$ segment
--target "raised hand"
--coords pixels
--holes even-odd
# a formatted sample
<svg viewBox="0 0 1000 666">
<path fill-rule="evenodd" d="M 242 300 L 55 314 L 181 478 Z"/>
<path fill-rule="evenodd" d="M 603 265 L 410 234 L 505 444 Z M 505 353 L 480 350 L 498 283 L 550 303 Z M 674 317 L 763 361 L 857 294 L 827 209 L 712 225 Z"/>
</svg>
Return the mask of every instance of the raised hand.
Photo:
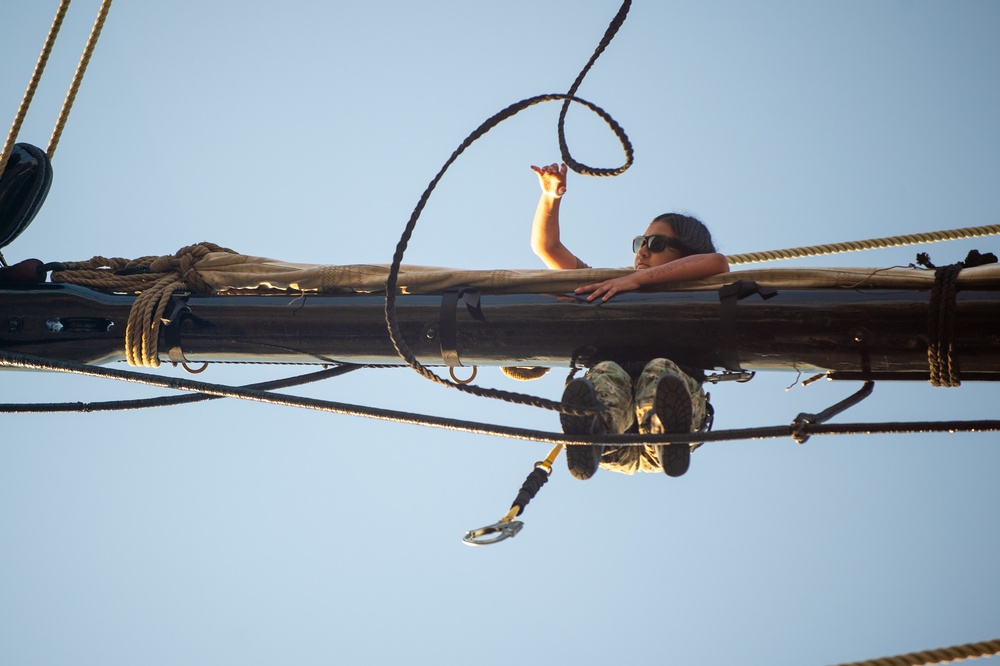
<svg viewBox="0 0 1000 666">
<path fill-rule="evenodd" d="M 531 168 L 538 176 L 542 192 L 554 198 L 560 198 L 566 193 L 567 171 L 567 165 L 564 163 L 560 165 L 554 164 L 541 167 L 532 165 Z"/>
</svg>

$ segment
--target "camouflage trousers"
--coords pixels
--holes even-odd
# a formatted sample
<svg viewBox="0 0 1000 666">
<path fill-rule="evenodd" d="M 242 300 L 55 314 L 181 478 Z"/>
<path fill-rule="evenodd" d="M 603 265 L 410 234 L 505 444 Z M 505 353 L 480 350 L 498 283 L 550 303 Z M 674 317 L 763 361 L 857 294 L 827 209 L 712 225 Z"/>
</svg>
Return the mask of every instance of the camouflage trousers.
<svg viewBox="0 0 1000 666">
<path fill-rule="evenodd" d="M 672 361 L 662 358 L 649 361 L 634 384 L 629 374 L 619 365 L 609 360 L 595 364 L 585 375 L 594 385 L 598 397 L 607 408 L 602 417 L 609 434 L 623 434 L 637 422 L 642 434 L 658 434 L 670 431 L 670 424 L 661 424 L 652 410 L 658 381 L 663 374 L 674 374 L 686 384 L 691 394 L 692 408 L 692 431 L 699 429 L 705 415 L 707 398 L 699 382 L 682 371 Z M 600 465 L 602 468 L 631 475 L 638 471 L 645 472 L 662 472 L 655 446 L 650 445 L 618 447 L 610 445 L 605 448 Z"/>
</svg>

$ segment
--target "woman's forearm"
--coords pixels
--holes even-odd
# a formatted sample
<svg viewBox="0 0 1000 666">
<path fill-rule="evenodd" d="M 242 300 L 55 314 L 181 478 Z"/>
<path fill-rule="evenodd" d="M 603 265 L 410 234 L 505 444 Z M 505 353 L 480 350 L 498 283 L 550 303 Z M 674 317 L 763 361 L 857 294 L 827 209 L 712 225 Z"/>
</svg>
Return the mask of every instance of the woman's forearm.
<svg viewBox="0 0 1000 666">
<path fill-rule="evenodd" d="M 715 275 L 729 272 L 729 263 L 724 255 L 716 253 L 691 255 L 665 264 L 637 271 L 635 275 L 642 286 L 658 286 L 666 283 L 701 279 Z"/>
<path fill-rule="evenodd" d="M 561 198 L 543 192 L 537 205 L 533 222 L 531 236 L 531 247 L 535 254 L 544 261 L 547 267 L 554 269 L 572 269 L 577 267 L 579 259 L 562 244 L 560 237 L 559 214 Z"/>
</svg>

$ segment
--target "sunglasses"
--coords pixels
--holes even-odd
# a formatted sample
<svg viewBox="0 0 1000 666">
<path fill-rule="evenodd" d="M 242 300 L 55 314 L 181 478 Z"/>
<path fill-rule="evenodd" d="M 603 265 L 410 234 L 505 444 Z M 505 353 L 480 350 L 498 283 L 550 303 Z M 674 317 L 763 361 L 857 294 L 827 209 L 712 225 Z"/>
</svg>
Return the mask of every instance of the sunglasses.
<svg viewBox="0 0 1000 666">
<path fill-rule="evenodd" d="M 652 253 L 659 253 L 669 248 L 679 251 L 683 251 L 683 246 L 680 241 L 672 237 L 664 235 L 651 235 L 647 236 L 638 236 L 633 239 L 632 244 L 632 249 L 634 253 L 638 253 L 644 245 Z"/>
</svg>

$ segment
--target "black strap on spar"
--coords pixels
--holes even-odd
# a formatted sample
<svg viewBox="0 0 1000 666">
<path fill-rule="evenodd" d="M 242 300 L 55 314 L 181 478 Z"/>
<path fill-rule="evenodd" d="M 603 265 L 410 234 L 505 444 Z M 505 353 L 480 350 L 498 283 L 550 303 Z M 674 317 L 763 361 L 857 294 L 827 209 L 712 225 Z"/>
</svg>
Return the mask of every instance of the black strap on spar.
<svg viewBox="0 0 1000 666">
<path fill-rule="evenodd" d="M 473 287 L 464 286 L 445 290 L 442 294 L 440 317 L 439 343 L 442 358 L 445 364 L 450 368 L 462 366 L 457 344 L 457 327 L 458 305 L 460 301 L 464 304 L 467 312 L 475 321 L 486 321 L 481 307 L 479 290 Z"/>
<path fill-rule="evenodd" d="M 739 356 L 739 342 L 737 332 L 737 302 L 757 293 L 764 300 L 769 300 L 779 293 L 775 290 L 761 286 L 752 280 L 738 280 L 721 288 L 718 293 L 720 302 L 720 328 L 719 339 L 723 367 L 730 371 L 742 371 Z"/>
</svg>

